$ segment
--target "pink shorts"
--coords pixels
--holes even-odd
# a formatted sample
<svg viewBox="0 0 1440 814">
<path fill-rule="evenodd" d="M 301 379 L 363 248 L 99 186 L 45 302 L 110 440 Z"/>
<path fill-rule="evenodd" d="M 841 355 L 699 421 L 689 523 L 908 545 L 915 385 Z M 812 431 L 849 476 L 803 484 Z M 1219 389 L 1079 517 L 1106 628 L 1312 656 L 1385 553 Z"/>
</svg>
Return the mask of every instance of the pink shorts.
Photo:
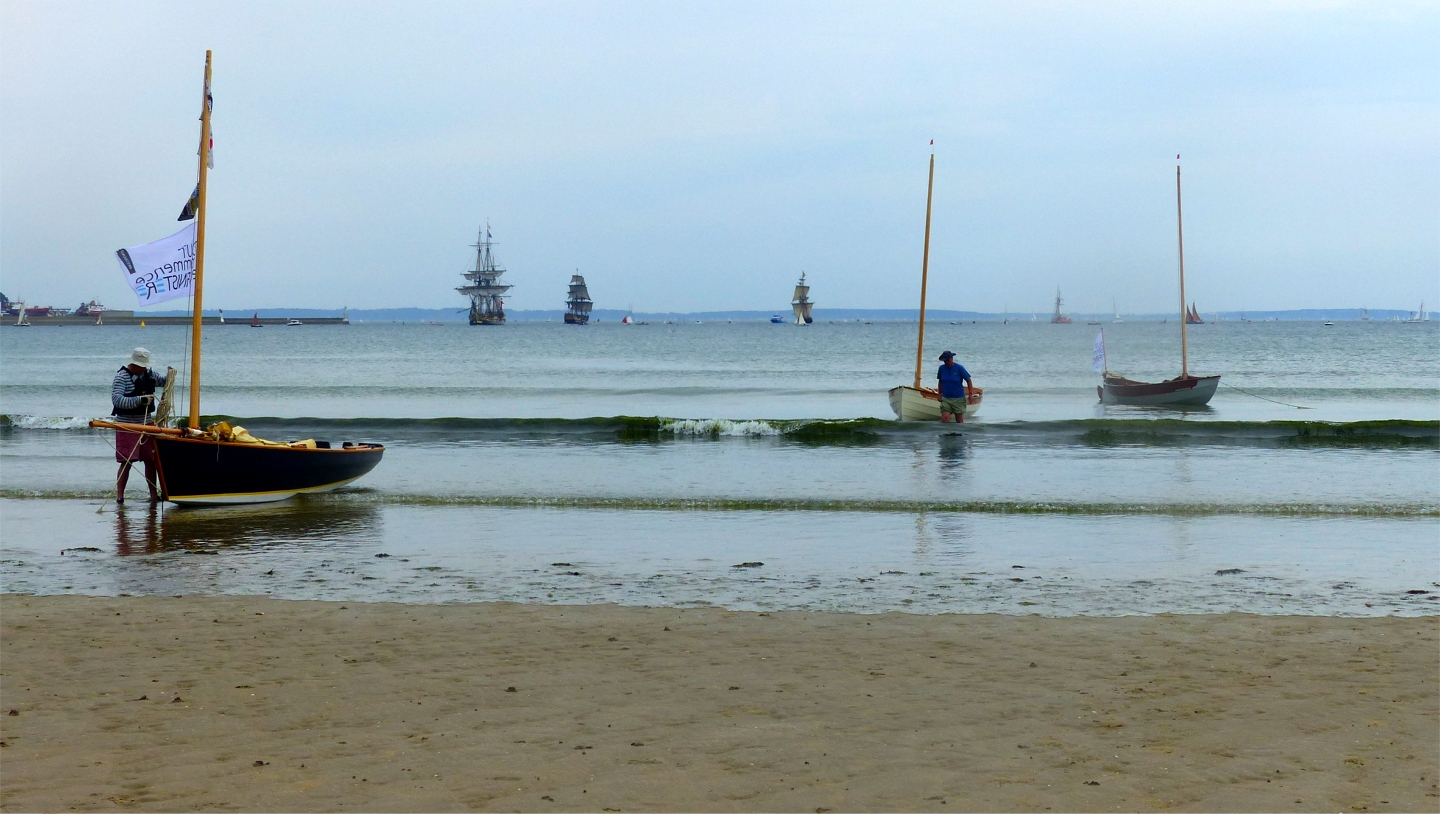
<svg viewBox="0 0 1440 814">
<path fill-rule="evenodd" d="M 115 458 L 118 463 L 139 462 L 153 463 L 155 448 L 153 443 L 147 435 L 141 433 L 125 430 L 116 430 Z"/>
</svg>

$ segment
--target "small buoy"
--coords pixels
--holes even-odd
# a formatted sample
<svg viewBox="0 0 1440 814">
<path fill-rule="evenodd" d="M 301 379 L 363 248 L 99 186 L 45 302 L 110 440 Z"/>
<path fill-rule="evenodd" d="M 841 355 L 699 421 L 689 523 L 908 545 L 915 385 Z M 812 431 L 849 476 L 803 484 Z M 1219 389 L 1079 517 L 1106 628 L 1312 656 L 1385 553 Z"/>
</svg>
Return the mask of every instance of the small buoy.
<svg viewBox="0 0 1440 814">
<path fill-rule="evenodd" d="M 141 320 L 140 325 L 140 327 L 146 327 L 144 320 Z"/>
</svg>

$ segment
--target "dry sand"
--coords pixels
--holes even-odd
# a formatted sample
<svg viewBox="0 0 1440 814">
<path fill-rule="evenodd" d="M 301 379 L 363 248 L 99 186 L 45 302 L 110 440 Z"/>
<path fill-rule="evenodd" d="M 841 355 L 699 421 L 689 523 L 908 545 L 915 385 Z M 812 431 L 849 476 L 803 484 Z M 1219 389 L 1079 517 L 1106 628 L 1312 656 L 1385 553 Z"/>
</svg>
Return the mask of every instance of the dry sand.
<svg viewBox="0 0 1440 814">
<path fill-rule="evenodd" d="M 492 604 L 441 606 L 275 601 L 259 598 L 0 597 L 0 773 L 3 810 L 526 810 L 818 811 L 877 810 L 1440 810 L 1440 619 L 1354 619 L 1233 615 L 1090 618 L 818 614 Z"/>
</svg>

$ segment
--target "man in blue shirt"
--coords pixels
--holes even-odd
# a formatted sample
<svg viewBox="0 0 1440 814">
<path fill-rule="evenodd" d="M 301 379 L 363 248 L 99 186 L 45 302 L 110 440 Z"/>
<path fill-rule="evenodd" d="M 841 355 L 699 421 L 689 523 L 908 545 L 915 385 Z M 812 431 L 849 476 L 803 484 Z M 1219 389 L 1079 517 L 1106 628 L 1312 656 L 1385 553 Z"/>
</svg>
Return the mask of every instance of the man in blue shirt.
<svg viewBox="0 0 1440 814">
<path fill-rule="evenodd" d="M 938 372 L 939 388 L 941 408 L 941 421 L 948 423 L 953 419 L 957 422 L 964 422 L 964 411 L 973 382 L 969 373 L 963 366 L 954 362 L 954 353 L 948 350 L 941 354 L 939 358 L 943 363 Z"/>
</svg>

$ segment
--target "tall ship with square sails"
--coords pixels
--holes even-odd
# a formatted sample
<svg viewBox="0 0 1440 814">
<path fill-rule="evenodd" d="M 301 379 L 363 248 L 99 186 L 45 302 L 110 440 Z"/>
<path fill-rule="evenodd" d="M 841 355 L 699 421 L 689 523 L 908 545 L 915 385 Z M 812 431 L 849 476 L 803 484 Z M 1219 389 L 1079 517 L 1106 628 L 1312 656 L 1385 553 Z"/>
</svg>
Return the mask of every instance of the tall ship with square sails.
<svg viewBox="0 0 1440 814">
<path fill-rule="evenodd" d="M 569 285 L 569 298 L 567 302 L 567 310 L 564 316 L 564 324 L 588 325 L 593 304 L 584 277 L 577 273 L 572 276 Z"/>
<path fill-rule="evenodd" d="M 506 270 L 497 265 L 493 256 L 491 235 L 488 222 L 472 245 L 478 251 L 474 269 L 463 274 L 468 284 L 455 290 L 470 296 L 469 324 L 474 325 L 495 325 L 504 324 L 506 320 L 504 309 L 503 297 L 513 286 L 498 282 Z"/>
</svg>

